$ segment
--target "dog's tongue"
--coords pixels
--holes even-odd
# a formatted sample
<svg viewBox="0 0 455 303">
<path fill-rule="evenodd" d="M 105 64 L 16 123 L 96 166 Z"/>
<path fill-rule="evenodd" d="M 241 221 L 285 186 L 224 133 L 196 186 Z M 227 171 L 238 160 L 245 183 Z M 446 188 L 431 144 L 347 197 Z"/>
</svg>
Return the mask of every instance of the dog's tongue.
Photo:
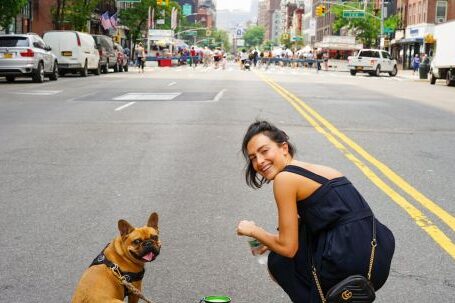
<svg viewBox="0 0 455 303">
<path fill-rule="evenodd" d="M 150 252 L 150 253 L 143 256 L 142 258 L 147 261 L 149 262 L 153 260 L 154 259 L 154 255 L 153 252 Z"/>
</svg>

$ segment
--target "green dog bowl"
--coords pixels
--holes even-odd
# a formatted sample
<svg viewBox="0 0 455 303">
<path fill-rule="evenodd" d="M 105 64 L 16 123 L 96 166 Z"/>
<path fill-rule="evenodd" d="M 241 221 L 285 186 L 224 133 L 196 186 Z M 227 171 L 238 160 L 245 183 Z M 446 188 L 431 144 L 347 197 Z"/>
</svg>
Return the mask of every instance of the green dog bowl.
<svg viewBox="0 0 455 303">
<path fill-rule="evenodd" d="M 231 298 L 227 296 L 207 296 L 202 299 L 201 302 L 210 303 L 229 303 L 231 302 Z"/>
</svg>

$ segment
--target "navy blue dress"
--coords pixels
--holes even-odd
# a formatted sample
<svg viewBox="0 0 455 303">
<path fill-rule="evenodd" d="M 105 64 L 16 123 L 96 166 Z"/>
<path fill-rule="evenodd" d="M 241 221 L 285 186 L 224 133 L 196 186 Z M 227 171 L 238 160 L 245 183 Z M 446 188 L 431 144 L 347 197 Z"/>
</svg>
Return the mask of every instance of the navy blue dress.
<svg viewBox="0 0 455 303">
<path fill-rule="evenodd" d="M 298 213 L 300 217 L 299 230 L 299 248 L 294 258 L 286 258 L 271 251 L 268 260 L 268 268 L 273 277 L 289 296 L 293 302 L 304 303 L 312 303 L 321 302 L 310 268 L 307 249 L 311 249 L 320 282 L 325 295 L 332 286 L 351 275 L 360 274 L 367 275 L 371 251 L 372 229 L 372 219 L 376 220 L 376 234 L 377 244 L 371 280 L 376 291 L 385 283 L 389 274 L 390 266 L 395 247 L 395 242 L 392 232 L 385 226 L 375 219 L 366 201 L 346 177 L 340 177 L 330 180 L 298 166 L 289 165 L 283 170 L 303 176 L 321 184 L 319 188 L 307 198 L 297 202 Z"/>
</svg>

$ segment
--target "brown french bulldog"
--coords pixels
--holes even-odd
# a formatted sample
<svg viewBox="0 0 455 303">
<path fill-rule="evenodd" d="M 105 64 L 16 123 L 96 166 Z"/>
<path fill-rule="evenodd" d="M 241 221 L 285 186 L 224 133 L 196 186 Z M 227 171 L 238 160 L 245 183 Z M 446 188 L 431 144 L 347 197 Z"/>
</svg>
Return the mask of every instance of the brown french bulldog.
<svg viewBox="0 0 455 303">
<path fill-rule="evenodd" d="M 132 294 L 128 294 L 124 286 L 114 274 L 111 268 L 117 265 L 122 275 L 126 277 L 137 289 L 141 290 L 141 286 L 145 263 L 153 261 L 159 254 L 161 246 L 159 239 L 158 218 L 158 214 L 154 212 L 150 216 L 146 226 L 135 228 L 125 220 L 118 220 L 118 228 L 121 234 L 115 238 L 93 262 L 91 266 L 83 273 L 72 299 L 72 303 L 82 303 L 123 302 L 124 298 L 128 295 L 128 303 L 134 303 L 138 302 L 138 297 Z"/>
</svg>

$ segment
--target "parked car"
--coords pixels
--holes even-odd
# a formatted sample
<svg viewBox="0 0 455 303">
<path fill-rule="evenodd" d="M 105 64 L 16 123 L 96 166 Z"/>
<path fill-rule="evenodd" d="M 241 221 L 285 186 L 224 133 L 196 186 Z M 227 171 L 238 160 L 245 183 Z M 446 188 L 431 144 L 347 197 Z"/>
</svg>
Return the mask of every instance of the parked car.
<svg viewBox="0 0 455 303">
<path fill-rule="evenodd" d="M 100 75 L 99 55 L 95 45 L 94 39 L 88 34 L 75 31 L 48 31 L 43 36 L 43 40 L 49 45 L 50 45 L 55 56 L 57 56 L 59 64 L 59 73 L 62 77 L 66 73 L 80 73 L 80 76 L 85 77 L 87 76 L 89 71 L 93 72 L 96 75 Z"/>
<path fill-rule="evenodd" d="M 390 76 L 396 76 L 398 70 L 396 60 L 392 59 L 391 55 L 387 51 L 376 49 L 362 49 L 356 56 L 352 56 L 348 58 L 348 66 L 351 75 L 355 76 L 357 72 L 369 73 L 370 75 L 379 76 L 381 72 L 388 72 Z"/>
<path fill-rule="evenodd" d="M 16 77 L 31 77 L 34 82 L 40 83 L 44 82 L 44 78 L 48 76 L 50 80 L 58 80 L 58 59 L 51 51 L 51 49 L 37 34 L 29 34 L 14 34 L 0 35 L 0 77 L 6 77 L 8 82 L 13 82 Z"/>
<path fill-rule="evenodd" d="M 92 35 L 95 41 L 97 49 L 98 49 L 100 57 L 100 61 L 101 69 L 103 73 L 107 73 L 109 68 L 113 68 L 114 72 L 118 72 L 117 56 L 112 38 L 104 35 Z"/>
<path fill-rule="evenodd" d="M 128 70 L 128 63 L 129 59 L 123 48 L 120 44 L 116 43 L 114 43 L 114 48 L 117 54 L 118 71 L 121 72 L 125 71 L 126 73 Z"/>
</svg>

